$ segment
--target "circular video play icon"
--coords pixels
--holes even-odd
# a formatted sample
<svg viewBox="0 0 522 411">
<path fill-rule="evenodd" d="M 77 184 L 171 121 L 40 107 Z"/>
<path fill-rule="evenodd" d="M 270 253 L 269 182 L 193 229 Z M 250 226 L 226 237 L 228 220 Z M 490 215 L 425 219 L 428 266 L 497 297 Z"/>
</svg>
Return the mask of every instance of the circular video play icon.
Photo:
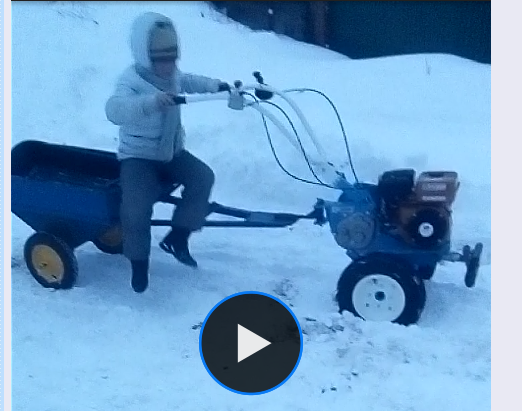
<svg viewBox="0 0 522 411">
<path fill-rule="evenodd" d="M 287 381 L 297 368 L 301 357 L 303 346 L 302 332 L 298 321 L 288 306 L 278 299 L 265 293 L 255 292 L 244 292 L 232 295 L 219 302 L 208 314 L 203 324 L 200 335 L 200 353 L 204 366 L 212 377 L 223 387 L 233 392 L 248 395 L 267 393 L 277 388 Z"/>
</svg>

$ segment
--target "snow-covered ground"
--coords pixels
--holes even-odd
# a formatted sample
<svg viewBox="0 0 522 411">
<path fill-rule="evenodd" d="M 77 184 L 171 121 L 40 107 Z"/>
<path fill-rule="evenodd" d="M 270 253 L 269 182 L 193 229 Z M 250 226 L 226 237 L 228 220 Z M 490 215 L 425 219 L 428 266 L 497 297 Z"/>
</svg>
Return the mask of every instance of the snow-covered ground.
<svg viewBox="0 0 522 411">
<path fill-rule="evenodd" d="M 182 41 L 181 69 L 233 81 L 253 82 L 252 72 L 259 70 L 267 82 L 279 88 L 310 87 L 324 91 L 336 104 L 345 124 L 359 178 L 374 182 L 380 172 L 400 166 L 419 169 L 455 169 L 460 173 L 461 187 L 454 209 L 454 245 L 483 241 L 486 247 L 476 288 L 465 288 L 463 264 L 441 265 L 427 287 L 428 301 L 420 322 L 412 327 L 364 322 L 349 315 L 339 317 L 332 296 L 339 274 L 350 261 L 326 228 L 302 222 L 291 229 L 208 229 L 194 237 L 192 249 L 202 268 L 195 272 L 176 263 L 153 243 L 150 290 L 139 296 L 130 287 L 128 266 L 123 257 L 102 254 L 89 243 L 77 250 L 80 272 L 76 289 L 55 293 L 39 286 L 28 273 L 23 262 L 23 244 L 32 231 L 15 216 L 12 220 L 12 339 L 13 411 L 162 410 L 264 410 L 309 411 L 333 410 L 424 411 L 436 410 L 483 411 L 490 409 L 491 357 L 490 204 L 491 188 L 490 145 L 491 67 L 446 55 L 421 55 L 353 61 L 339 54 L 267 33 L 254 33 L 221 17 L 200 3 L 109 3 L 16 2 L 12 4 L 12 145 L 28 138 L 114 150 L 118 130 L 104 118 L 104 105 L 120 72 L 131 61 L 127 38 L 131 21 L 140 11 L 151 10 L 165 13 L 175 19 Z M 291 305 L 305 332 L 304 352 L 298 369 L 287 383 L 271 393 L 259 396 L 241 396 L 221 388 L 207 373 L 198 355 L 199 324 L 218 301 L 232 293 L 254 290 L 275 294 Z M 255 111 L 235 112 L 221 102 L 206 102 L 183 108 L 189 148 L 214 168 L 217 178 L 213 199 L 229 205 L 272 211 L 309 212 L 317 197 L 336 198 L 335 192 L 296 182 L 281 171 L 273 158 L 260 116 Z M 342 136 L 331 108 L 317 95 L 295 96 L 332 159 L 338 163 L 345 161 Z M 272 135 L 283 164 L 295 174 L 309 178 L 305 163 L 272 126 Z M 168 216 L 170 207 L 157 205 L 157 216 Z M 160 239 L 166 229 L 154 228 L 154 240 Z"/>
</svg>

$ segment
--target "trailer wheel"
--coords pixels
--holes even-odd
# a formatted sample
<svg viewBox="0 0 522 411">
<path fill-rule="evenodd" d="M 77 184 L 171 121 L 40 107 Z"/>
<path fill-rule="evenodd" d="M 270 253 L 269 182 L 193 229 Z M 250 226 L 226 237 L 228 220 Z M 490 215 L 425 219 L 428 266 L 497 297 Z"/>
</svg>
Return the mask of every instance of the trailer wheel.
<svg viewBox="0 0 522 411">
<path fill-rule="evenodd" d="M 426 297 L 426 293 L 423 280 L 417 276 L 412 266 L 391 256 L 383 255 L 372 255 L 352 262 L 343 272 L 338 282 L 336 299 L 339 306 L 339 312 L 348 311 L 356 316 L 368 321 L 380 321 L 391 322 L 403 325 L 409 325 L 417 322 L 424 308 Z"/>
<path fill-rule="evenodd" d="M 114 255 L 123 253 L 123 246 L 121 226 L 118 225 L 111 228 L 104 233 L 99 237 L 97 239 L 93 240 L 93 244 L 101 251 L 108 254 L 114 254 Z"/>
<path fill-rule="evenodd" d="M 43 232 L 37 232 L 27 239 L 24 248 L 24 258 L 29 271 L 39 284 L 46 288 L 63 289 L 69 289 L 73 287 L 76 281 L 78 273 L 77 261 L 72 248 L 59 238 L 51 234 Z"/>
</svg>

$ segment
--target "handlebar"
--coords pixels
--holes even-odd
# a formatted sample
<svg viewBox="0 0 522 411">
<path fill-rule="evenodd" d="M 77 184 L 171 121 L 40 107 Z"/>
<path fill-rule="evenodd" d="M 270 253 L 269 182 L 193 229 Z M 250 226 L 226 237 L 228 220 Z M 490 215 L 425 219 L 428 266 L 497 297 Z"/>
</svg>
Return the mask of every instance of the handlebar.
<svg viewBox="0 0 522 411">
<path fill-rule="evenodd" d="M 288 97 L 284 92 L 265 84 L 249 84 L 243 85 L 238 80 L 234 85 L 230 92 L 224 92 L 209 94 L 194 94 L 182 96 L 174 96 L 174 100 L 175 104 L 187 104 L 204 101 L 221 100 L 228 100 L 228 107 L 237 110 L 242 110 L 246 107 L 251 107 L 257 110 L 274 121 L 273 115 L 265 110 L 258 104 L 247 102 L 244 95 L 252 89 L 257 96 L 261 95 L 261 100 L 267 100 L 276 95 L 285 100 L 292 108 L 295 111 L 310 137 L 317 150 L 326 163 L 326 156 L 325 152 L 318 142 L 314 132 L 300 109 L 293 100 Z M 280 122 L 277 126 L 286 134 L 288 132 Z M 280 128 L 283 127 L 284 131 Z"/>
<path fill-rule="evenodd" d="M 243 85 L 241 81 L 236 81 L 229 91 L 215 93 L 201 94 L 179 95 L 173 96 L 174 104 L 189 104 L 197 102 L 220 100 L 227 100 L 229 108 L 236 110 L 242 110 L 246 107 L 253 108 L 272 121 L 281 132 L 286 136 L 289 141 L 298 151 L 302 153 L 303 148 L 299 145 L 295 138 L 281 122 L 270 111 L 266 109 L 257 101 L 248 101 L 245 97 L 250 91 L 254 91 L 254 95 L 260 100 L 269 100 L 275 95 L 280 97 L 288 103 L 296 113 L 316 148 L 321 159 L 314 158 L 307 153 L 308 160 L 317 167 L 319 167 L 323 173 L 328 175 L 327 179 L 331 181 L 334 186 L 346 187 L 349 183 L 344 179 L 344 174 L 340 172 L 327 160 L 327 156 L 325 152 L 318 142 L 314 132 L 305 117 L 303 113 L 294 101 L 287 96 L 286 93 L 264 83 L 260 73 L 255 71 L 254 76 L 258 82 L 257 84 L 247 84 Z"/>
<path fill-rule="evenodd" d="M 244 96 L 249 90 L 253 90 L 256 94 L 259 94 L 265 98 L 259 98 L 266 101 L 273 96 L 274 93 L 283 96 L 285 94 L 267 85 L 250 84 L 233 87 L 230 92 L 226 91 L 208 94 L 200 94 L 178 95 L 173 96 L 173 102 L 178 105 L 204 101 L 221 100 L 228 100 L 238 104 L 231 104 L 233 109 L 240 110 L 249 105 L 244 98 Z"/>
</svg>

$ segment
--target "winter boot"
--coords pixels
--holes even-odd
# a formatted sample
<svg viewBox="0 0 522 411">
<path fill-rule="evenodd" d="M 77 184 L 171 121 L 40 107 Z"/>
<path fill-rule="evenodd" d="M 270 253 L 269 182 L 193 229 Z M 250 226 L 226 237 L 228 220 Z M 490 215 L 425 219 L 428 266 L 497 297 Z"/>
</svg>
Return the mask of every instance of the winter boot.
<svg viewBox="0 0 522 411">
<path fill-rule="evenodd" d="M 182 228 L 173 228 L 165 237 L 159 244 L 160 248 L 166 252 L 171 254 L 181 263 L 191 267 L 195 268 L 197 267 L 197 263 L 190 254 L 188 247 L 188 239 L 190 235 L 190 230 Z"/>
<path fill-rule="evenodd" d="M 148 281 L 149 261 L 147 260 L 131 260 L 132 272 L 132 277 L 131 284 L 134 291 L 138 293 L 142 293 L 147 289 L 148 285 Z"/>
</svg>

